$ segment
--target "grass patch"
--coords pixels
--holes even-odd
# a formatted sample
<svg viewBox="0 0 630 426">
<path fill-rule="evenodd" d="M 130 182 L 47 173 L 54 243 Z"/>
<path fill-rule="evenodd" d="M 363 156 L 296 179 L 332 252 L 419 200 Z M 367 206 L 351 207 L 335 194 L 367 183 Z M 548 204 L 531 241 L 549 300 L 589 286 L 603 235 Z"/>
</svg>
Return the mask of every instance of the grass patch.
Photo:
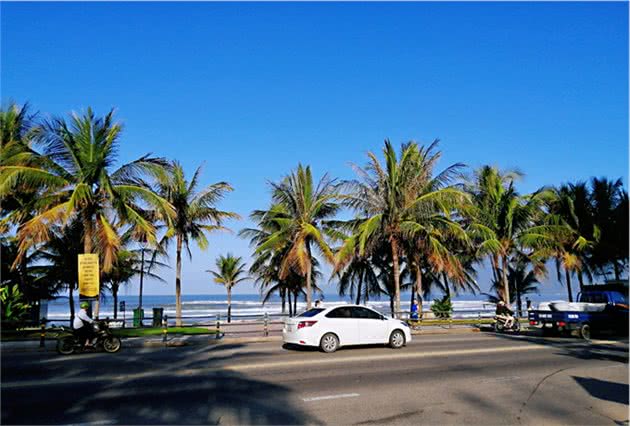
<svg viewBox="0 0 630 426">
<path fill-rule="evenodd" d="M 1 341 L 19 341 L 40 340 L 40 329 L 28 328 L 29 329 L 11 330 L 2 330 L 1 337 Z M 162 328 L 154 328 L 147 327 L 143 328 L 119 328 L 111 329 L 113 334 L 119 337 L 133 337 L 156 336 L 162 334 Z M 209 335 L 216 334 L 216 330 L 198 327 L 168 327 L 168 334 L 187 335 Z M 46 331 L 46 339 L 56 339 L 62 330 L 55 328 L 48 328 Z"/>
<path fill-rule="evenodd" d="M 113 334 L 120 337 L 138 337 L 162 335 L 162 328 L 152 328 L 146 327 L 144 328 L 120 328 L 112 329 Z M 168 327 L 168 334 L 193 335 L 216 334 L 216 330 L 198 327 Z"/>
</svg>

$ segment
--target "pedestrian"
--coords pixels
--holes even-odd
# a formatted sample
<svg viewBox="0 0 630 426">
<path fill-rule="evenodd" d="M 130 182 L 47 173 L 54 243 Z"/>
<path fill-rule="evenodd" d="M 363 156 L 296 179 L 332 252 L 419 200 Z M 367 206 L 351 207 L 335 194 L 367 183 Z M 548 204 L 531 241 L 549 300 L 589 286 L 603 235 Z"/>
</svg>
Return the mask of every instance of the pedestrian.
<svg viewBox="0 0 630 426">
<path fill-rule="evenodd" d="M 419 307 L 417 299 L 414 298 L 411 308 L 411 312 L 410 319 L 417 321 L 419 317 L 418 312 L 419 311 Z"/>
<path fill-rule="evenodd" d="M 315 302 L 314 307 L 317 308 L 323 308 L 323 302 L 321 300 L 317 299 Z"/>
<path fill-rule="evenodd" d="M 526 298 L 526 307 L 527 311 L 533 310 L 532 309 L 532 304 L 531 300 L 527 297 Z"/>
</svg>

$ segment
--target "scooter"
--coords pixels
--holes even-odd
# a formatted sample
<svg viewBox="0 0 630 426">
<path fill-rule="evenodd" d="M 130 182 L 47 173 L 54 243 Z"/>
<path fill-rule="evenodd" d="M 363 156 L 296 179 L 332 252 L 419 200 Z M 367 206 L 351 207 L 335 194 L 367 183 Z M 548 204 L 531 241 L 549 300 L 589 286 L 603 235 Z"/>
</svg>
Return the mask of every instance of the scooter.
<svg viewBox="0 0 630 426">
<path fill-rule="evenodd" d="M 95 333 L 95 338 L 93 338 L 93 347 L 85 347 L 83 339 L 79 339 L 76 335 L 73 330 L 62 327 L 62 331 L 66 333 L 58 338 L 56 349 L 59 354 L 65 355 L 69 355 L 73 353 L 89 352 L 104 350 L 105 352 L 112 353 L 118 352 L 122 346 L 120 338 L 112 334 L 107 322 L 95 320 L 92 324 L 93 329 Z"/>
<path fill-rule="evenodd" d="M 495 320 L 494 325 L 494 329 L 496 333 L 512 332 L 516 334 L 520 332 L 520 323 L 517 318 L 511 317 L 511 324 L 507 327 L 506 327 L 508 320 L 506 317 L 495 316 L 494 319 Z"/>
</svg>

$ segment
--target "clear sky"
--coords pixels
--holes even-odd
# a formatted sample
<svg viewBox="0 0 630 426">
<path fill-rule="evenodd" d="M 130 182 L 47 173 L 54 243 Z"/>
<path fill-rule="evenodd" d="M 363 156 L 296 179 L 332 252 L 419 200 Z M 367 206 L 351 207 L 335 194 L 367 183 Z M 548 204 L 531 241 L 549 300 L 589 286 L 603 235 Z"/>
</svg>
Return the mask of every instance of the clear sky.
<svg viewBox="0 0 630 426">
<path fill-rule="evenodd" d="M 29 101 L 35 110 L 56 115 L 92 107 L 101 114 L 115 107 L 124 126 L 120 161 L 129 161 L 147 152 L 181 161 L 190 175 L 199 164 L 204 164 L 203 184 L 226 179 L 237 189 L 220 206 L 246 217 L 252 209 L 266 207 L 269 199 L 268 180 L 277 180 L 300 162 L 311 165 L 318 176 L 326 172 L 340 178 L 353 177 L 348 162 L 364 163 L 367 150 L 380 150 L 384 137 L 398 143 L 413 139 L 424 143 L 440 137 L 444 153 L 442 166 L 459 161 L 474 167 L 484 164 L 520 169 L 527 174 L 519 189 L 525 193 L 546 184 L 588 179 L 592 175 L 628 178 L 628 3 L 73 3 L 1 3 L 1 100 Z M 250 258 L 248 244 L 234 235 L 214 235 L 209 251 L 193 250 L 193 262 L 183 262 L 184 293 L 223 293 L 204 271 L 213 266 L 217 254 L 229 251 Z M 149 282 L 144 288 L 148 294 L 174 293 L 174 270 L 162 272 L 169 285 Z M 253 286 L 244 283 L 237 293 L 253 293 Z M 229 224 L 236 231 L 250 223 L 245 220 Z"/>
</svg>

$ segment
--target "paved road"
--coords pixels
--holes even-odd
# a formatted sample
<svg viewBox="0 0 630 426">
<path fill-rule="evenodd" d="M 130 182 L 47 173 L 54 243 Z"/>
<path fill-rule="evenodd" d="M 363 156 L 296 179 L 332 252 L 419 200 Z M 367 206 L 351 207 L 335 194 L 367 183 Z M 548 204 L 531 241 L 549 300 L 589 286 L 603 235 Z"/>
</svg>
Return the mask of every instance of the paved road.
<svg viewBox="0 0 630 426">
<path fill-rule="evenodd" d="M 124 349 L 117 355 L 87 354 L 67 357 L 48 352 L 2 353 L 2 424 L 350 424 L 369 425 L 398 424 L 628 424 L 628 342 L 595 341 L 590 344 L 574 339 L 547 339 L 523 336 L 497 336 L 487 333 L 470 334 L 420 337 L 401 350 L 378 347 L 345 349 L 331 355 L 315 351 L 283 349 L 278 343 L 228 344 L 201 347 Z"/>
</svg>

